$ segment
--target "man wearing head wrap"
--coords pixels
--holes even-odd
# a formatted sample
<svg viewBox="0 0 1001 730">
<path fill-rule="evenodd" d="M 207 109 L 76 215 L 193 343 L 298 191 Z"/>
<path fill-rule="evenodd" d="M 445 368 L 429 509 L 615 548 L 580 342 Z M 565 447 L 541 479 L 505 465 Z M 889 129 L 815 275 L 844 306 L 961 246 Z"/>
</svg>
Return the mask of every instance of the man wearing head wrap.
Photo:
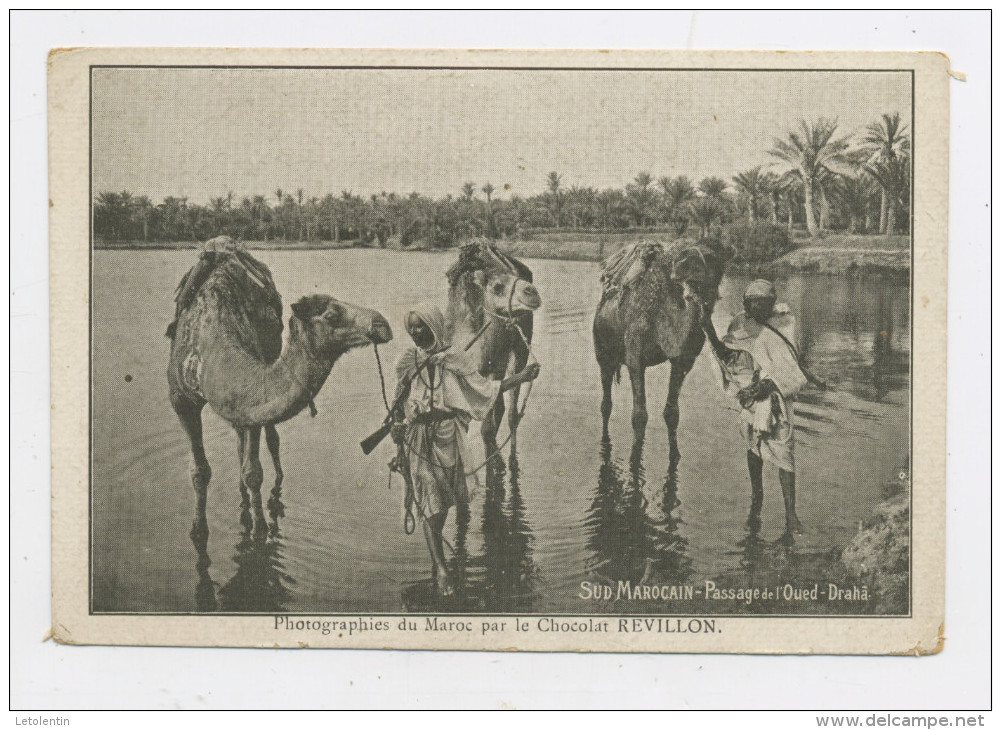
<svg viewBox="0 0 1001 730">
<path fill-rule="evenodd" d="M 790 539 L 803 530 L 796 512 L 796 490 L 794 451 L 793 400 L 807 382 L 794 349 L 796 320 L 785 303 L 776 303 L 777 297 L 773 284 L 766 280 L 755 280 L 744 292 L 744 311 L 734 317 L 721 342 L 707 315 L 704 323 L 707 335 L 718 363 L 724 391 L 740 404 L 740 421 L 747 448 L 747 461 L 752 490 L 752 498 L 748 526 L 755 532 L 760 526 L 760 515 L 763 502 L 763 461 L 769 461 L 778 467 L 785 509 L 786 527 L 784 538 Z"/>
<path fill-rule="evenodd" d="M 469 499 L 464 470 L 467 466 L 465 435 L 471 420 L 482 420 L 490 414 L 499 393 L 536 378 L 540 370 L 537 363 L 530 364 L 522 371 L 499 382 L 484 378 L 467 353 L 452 349 L 445 320 L 439 308 L 431 304 L 420 304 L 408 313 L 406 327 L 414 342 L 402 355 L 396 366 L 397 398 L 408 388 L 401 413 L 394 414 L 393 439 L 404 446 L 408 455 L 410 480 L 413 486 L 413 504 L 421 521 L 431 556 L 438 588 L 443 595 L 450 595 L 454 589 L 448 571 L 443 549 L 442 532 L 448 511 L 453 505 L 467 504 Z"/>
</svg>

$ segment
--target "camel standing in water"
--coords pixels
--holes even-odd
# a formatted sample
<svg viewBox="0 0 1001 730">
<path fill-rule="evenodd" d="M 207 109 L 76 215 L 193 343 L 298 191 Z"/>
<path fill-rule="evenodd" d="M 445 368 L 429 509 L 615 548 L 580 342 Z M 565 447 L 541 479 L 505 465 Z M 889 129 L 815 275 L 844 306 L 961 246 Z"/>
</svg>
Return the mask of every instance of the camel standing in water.
<svg viewBox="0 0 1001 730">
<path fill-rule="evenodd" d="M 528 347 L 515 327 L 507 325 L 507 318 L 512 317 L 530 343 L 533 330 L 533 313 L 541 304 L 541 297 L 532 283 L 532 271 L 524 264 L 487 243 L 470 243 L 461 248 L 459 258 L 446 273 L 450 285 L 446 315 L 451 329 L 453 347 L 463 348 L 479 334 L 469 352 L 482 375 L 497 380 L 524 368 L 528 359 Z M 485 444 L 493 446 L 505 411 L 505 403 L 503 397 L 497 399 L 492 415 L 482 423 L 481 431 Z M 519 416 L 517 406 L 520 388 L 513 388 L 509 420 L 510 433 L 516 434 Z M 489 326 L 481 334 L 481 330 L 489 322 Z"/>
<path fill-rule="evenodd" d="M 208 535 L 205 507 L 211 471 L 203 446 L 201 412 L 206 403 L 233 426 L 238 435 L 238 452 L 241 468 L 241 491 L 251 496 L 256 531 L 266 528 L 261 501 L 263 471 L 259 456 L 260 434 L 263 427 L 277 477 L 273 493 L 277 498 L 283 478 L 279 455 L 280 441 L 275 425 L 289 419 L 309 406 L 329 375 L 335 361 L 347 351 L 370 343 L 386 343 L 393 337 L 387 321 L 377 312 L 346 304 L 326 295 L 310 295 L 293 304 L 287 343 L 282 350 L 282 304 L 269 269 L 223 236 L 209 242 L 196 265 L 187 273 L 178 286 L 176 317 L 166 333 L 172 339 L 168 371 L 171 403 L 191 444 L 192 458 L 191 477 L 197 500 L 192 535 Z"/>
<path fill-rule="evenodd" d="M 596 312 L 593 325 L 594 349 L 601 373 L 603 437 L 607 439 L 612 405 L 611 389 L 623 363 L 629 371 L 633 397 L 632 424 L 635 441 L 643 439 L 648 418 L 646 406 L 645 369 L 670 360 L 671 366 L 668 396 L 663 415 L 668 429 L 671 463 L 676 464 L 680 456 L 677 440 L 677 431 L 680 415 L 678 400 L 682 385 L 704 343 L 701 321 L 703 308 L 710 313 L 718 296 L 718 287 L 733 251 L 704 243 L 664 250 L 661 246 L 640 244 L 632 273 L 624 271 L 627 281 L 616 290 L 606 291 Z"/>
</svg>

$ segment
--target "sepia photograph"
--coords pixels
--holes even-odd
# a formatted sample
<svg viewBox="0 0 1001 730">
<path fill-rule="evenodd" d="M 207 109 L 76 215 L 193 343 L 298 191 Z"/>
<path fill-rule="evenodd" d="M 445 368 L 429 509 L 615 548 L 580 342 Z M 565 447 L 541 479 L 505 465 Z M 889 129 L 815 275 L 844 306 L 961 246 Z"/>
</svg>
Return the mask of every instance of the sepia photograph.
<svg viewBox="0 0 1001 730">
<path fill-rule="evenodd" d="M 721 71 L 578 69 L 222 68 L 101 66 L 91 69 L 92 310 L 91 609 L 96 613 L 534 612 L 568 614 L 909 614 L 910 450 L 912 79 L 909 71 Z"/>
</svg>

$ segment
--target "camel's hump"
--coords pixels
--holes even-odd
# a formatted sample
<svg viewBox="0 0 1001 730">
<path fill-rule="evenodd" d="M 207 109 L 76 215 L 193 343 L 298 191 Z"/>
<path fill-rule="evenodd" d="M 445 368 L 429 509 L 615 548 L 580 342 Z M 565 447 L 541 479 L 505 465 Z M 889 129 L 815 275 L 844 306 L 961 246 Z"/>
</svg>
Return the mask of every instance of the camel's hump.
<svg viewBox="0 0 1001 730">
<path fill-rule="evenodd" d="M 177 322 L 189 308 L 202 290 L 209 290 L 217 306 L 224 306 L 246 322 L 250 329 L 260 331 L 263 327 L 269 334 L 268 340 L 274 339 L 273 331 L 277 325 L 279 351 L 282 313 L 281 298 L 275 287 L 271 273 L 268 267 L 245 251 L 233 248 L 220 250 L 216 248 L 203 251 L 195 264 L 181 279 L 175 296 L 176 304 L 174 322 L 168 327 L 167 336 L 173 338 Z"/>
</svg>

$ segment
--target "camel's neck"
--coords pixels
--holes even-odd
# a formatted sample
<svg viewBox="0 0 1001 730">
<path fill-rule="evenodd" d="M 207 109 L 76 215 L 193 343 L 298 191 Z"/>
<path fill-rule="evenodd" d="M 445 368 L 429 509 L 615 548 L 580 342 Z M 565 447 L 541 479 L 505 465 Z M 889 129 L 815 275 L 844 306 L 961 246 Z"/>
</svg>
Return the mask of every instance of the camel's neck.
<svg viewBox="0 0 1001 730">
<path fill-rule="evenodd" d="M 293 331 L 281 355 L 274 363 L 268 364 L 247 357 L 248 361 L 239 365 L 232 363 L 225 370 L 227 381 L 222 387 L 221 397 L 210 398 L 219 414 L 235 425 L 257 425 L 282 422 L 301 412 L 319 391 L 328 376 L 335 361 L 343 353 L 337 353 L 332 356 L 322 356 L 312 352 L 302 335 Z"/>
<path fill-rule="evenodd" d="M 485 322 L 486 316 L 483 308 L 482 301 L 471 301 L 465 290 L 460 287 L 456 287 L 450 290 L 447 311 L 447 320 L 450 330 L 451 340 L 454 347 L 464 348 L 476 334 Z"/>
</svg>

